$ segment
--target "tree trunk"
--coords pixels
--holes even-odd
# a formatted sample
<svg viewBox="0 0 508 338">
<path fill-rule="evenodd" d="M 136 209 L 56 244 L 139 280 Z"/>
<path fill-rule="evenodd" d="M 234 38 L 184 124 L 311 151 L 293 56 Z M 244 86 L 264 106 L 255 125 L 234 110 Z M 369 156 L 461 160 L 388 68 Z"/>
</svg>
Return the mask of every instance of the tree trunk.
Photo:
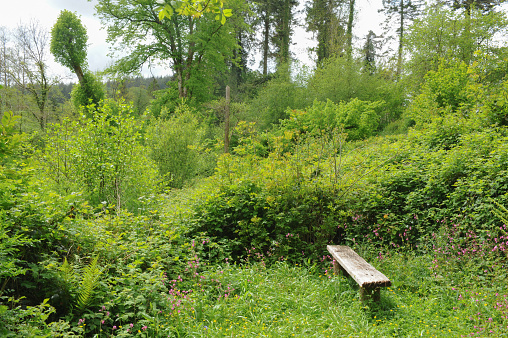
<svg viewBox="0 0 508 338">
<path fill-rule="evenodd" d="M 403 46 L 404 23 L 405 12 L 404 11 L 404 0 L 400 0 L 400 17 L 399 38 L 398 54 L 397 63 L 396 76 L 397 80 L 399 80 L 401 75 L 402 70 Z"/>
<path fill-rule="evenodd" d="M 264 21 L 263 42 L 263 76 L 267 77 L 267 68 L 269 49 L 269 42 L 270 34 L 269 36 L 270 23 L 268 9 L 266 9 L 265 14 Z"/>
<path fill-rule="evenodd" d="M 350 0 L 349 3 L 349 13 L 347 25 L 347 30 L 346 35 L 347 39 L 346 44 L 346 51 L 347 59 L 351 61 L 352 51 L 352 42 L 353 36 L 352 32 L 354 20 L 354 14 L 355 0 Z"/>
<path fill-rule="evenodd" d="M 290 0 L 285 0 L 284 4 L 282 28 L 283 28 L 282 34 L 281 45 L 281 55 L 280 62 L 281 64 L 289 62 L 289 57 L 290 39 L 291 31 L 290 33 L 291 13 L 291 5 Z"/>
<path fill-rule="evenodd" d="M 224 153 L 229 153 L 229 145 L 230 141 L 229 139 L 230 119 L 230 87 L 226 85 L 226 91 L 225 112 L 225 134 L 224 149 Z"/>
<path fill-rule="evenodd" d="M 86 86 L 84 78 L 84 74 L 80 65 L 75 65 L 74 67 L 74 71 L 78 78 L 78 80 L 81 86 L 84 87 Z"/>
</svg>

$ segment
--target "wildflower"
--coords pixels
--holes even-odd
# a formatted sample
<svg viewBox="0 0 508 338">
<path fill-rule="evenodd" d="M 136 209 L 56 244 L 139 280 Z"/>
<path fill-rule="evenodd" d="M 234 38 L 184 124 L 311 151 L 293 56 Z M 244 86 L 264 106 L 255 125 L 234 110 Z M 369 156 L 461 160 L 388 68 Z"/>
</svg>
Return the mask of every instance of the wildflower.
<svg viewBox="0 0 508 338">
<path fill-rule="evenodd" d="M 143 332 L 144 331 L 148 328 L 147 327 L 146 325 L 142 327 Z"/>
<path fill-rule="evenodd" d="M 116 330 L 117 328 L 117 326 L 113 326 L 113 330 Z"/>
</svg>

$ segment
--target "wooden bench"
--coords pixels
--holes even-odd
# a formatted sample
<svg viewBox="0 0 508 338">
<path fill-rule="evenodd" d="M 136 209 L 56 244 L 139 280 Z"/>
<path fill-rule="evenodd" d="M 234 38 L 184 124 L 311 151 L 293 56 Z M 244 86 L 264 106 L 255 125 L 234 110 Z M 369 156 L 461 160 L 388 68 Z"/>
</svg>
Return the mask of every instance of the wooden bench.
<svg viewBox="0 0 508 338">
<path fill-rule="evenodd" d="M 346 246 L 334 245 L 327 245 L 327 248 L 333 258 L 334 273 L 338 274 L 340 271 L 346 275 L 350 276 L 360 285 L 360 298 L 362 302 L 369 298 L 378 303 L 380 299 L 380 287 L 391 287 L 391 281 L 383 274 L 377 270 L 350 248 Z"/>
</svg>

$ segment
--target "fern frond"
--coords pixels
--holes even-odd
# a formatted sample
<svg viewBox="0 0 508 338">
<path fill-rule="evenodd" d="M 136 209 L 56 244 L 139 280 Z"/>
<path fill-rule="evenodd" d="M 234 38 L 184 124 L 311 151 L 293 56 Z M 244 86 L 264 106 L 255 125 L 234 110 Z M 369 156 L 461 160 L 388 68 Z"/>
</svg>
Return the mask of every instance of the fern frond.
<svg viewBox="0 0 508 338">
<path fill-rule="evenodd" d="M 61 275 L 63 280 L 68 286 L 73 287 L 74 287 L 77 279 L 77 275 L 72 265 L 68 263 L 67 258 L 64 258 L 64 262 L 60 268 Z"/>
<path fill-rule="evenodd" d="M 83 270 L 83 274 L 81 282 L 78 291 L 76 307 L 78 312 L 82 312 L 89 304 L 92 299 L 94 289 L 98 286 L 99 282 L 99 278 L 102 273 L 102 271 L 98 265 L 99 256 L 96 256 Z"/>
<path fill-rule="evenodd" d="M 491 199 L 491 203 L 492 202 L 498 207 L 496 208 L 492 207 L 492 213 L 496 216 L 506 225 L 508 225 L 508 209 L 493 199 Z M 506 235 L 508 234 L 507 232 L 501 229 L 504 233 Z"/>
</svg>

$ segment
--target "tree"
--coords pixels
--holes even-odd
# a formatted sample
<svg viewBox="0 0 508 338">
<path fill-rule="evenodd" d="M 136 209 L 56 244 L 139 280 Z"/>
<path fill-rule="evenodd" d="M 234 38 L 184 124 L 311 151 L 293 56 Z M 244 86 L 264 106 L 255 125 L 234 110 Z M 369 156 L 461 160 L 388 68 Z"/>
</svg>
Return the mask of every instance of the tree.
<svg viewBox="0 0 508 338">
<path fill-rule="evenodd" d="M 199 95 L 207 95 L 213 87 L 209 80 L 215 74 L 227 71 L 226 60 L 232 59 L 232 51 L 237 47 L 230 20 L 224 24 L 216 19 L 215 13 L 206 11 L 198 15 L 187 15 L 185 11 L 178 12 L 178 7 L 173 7 L 174 2 L 164 1 L 164 8 L 181 15 L 172 15 L 168 18 L 159 15 L 160 3 L 155 0 L 147 0 L 142 2 L 135 0 L 99 0 L 96 8 L 101 21 L 108 26 L 108 41 L 120 44 L 114 50 L 121 50 L 122 54 L 128 53 L 109 68 L 109 72 L 115 74 L 127 74 L 139 71 L 144 64 L 152 62 L 167 62 L 174 73 L 178 86 L 179 97 L 184 98 Z M 231 1 L 232 7 L 237 10 L 244 6 L 244 1 Z"/>
<path fill-rule="evenodd" d="M 313 32 L 316 36 L 318 44 L 315 51 L 317 56 L 317 64 L 319 65 L 326 59 L 334 54 L 339 55 L 344 52 L 345 44 L 345 32 L 343 24 L 344 19 L 342 12 L 345 6 L 343 0 L 313 0 L 310 6 L 306 6 L 307 31 Z"/>
<path fill-rule="evenodd" d="M 299 2 L 295 0 L 277 0 L 272 2 L 272 8 L 274 16 L 275 33 L 272 37 L 272 40 L 275 47 L 275 55 L 278 67 L 290 61 L 290 50 L 291 37 L 293 32 L 293 28 L 295 24 L 294 9 Z"/>
<path fill-rule="evenodd" d="M 348 15 L 347 25 L 346 32 L 346 55 L 348 60 L 351 60 L 352 52 L 352 43 L 353 35 L 352 31 L 354 23 L 355 12 L 355 0 L 349 0 Z"/>
<path fill-rule="evenodd" d="M 9 68 L 9 73 L 12 79 L 17 86 L 28 92 L 36 104 L 38 111 L 31 110 L 33 115 L 39 124 L 41 131 L 45 129 L 49 114 L 48 103 L 48 97 L 53 86 L 59 82 L 59 78 L 50 76 L 48 72 L 47 63 L 48 33 L 35 21 L 32 21 L 28 24 L 18 26 L 14 35 L 17 49 L 20 54 L 16 57 L 11 57 L 11 64 Z"/>
<path fill-rule="evenodd" d="M 87 106 L 90 102 L 97 105 L 104 97 L 104 92 L 94 75 L 87 71 L 87 44 L 88 38 L 86 28 L 82 25 L 81 21 L 76 14 L 66 10 L 62 10 L 51 32 L 51 52 L 59 63 L 73 71 L 78 78 L 79 84 L 74 92 L 73 101 L 76 106 Z"/>
<path fill-rule="evenodd" d="M 86 29 L 81 22 L 77 15 L 67 10 L 62 10 L 51 32 L 51 45 L 50 50 L 57 62 L 70 69 L 75 72 L 81 84 L 83 85 L 84 79 L 83 68 L 86 68 L 87 60 L 87 42 L 88 38 Z"/>
<path fill-rule="evenodd" d="M 376 51 L 376 42 L 375 40 L 377 36 L 375 34 L 371 29 L 366 37 L 366 41 L 363 50 L 364 71 L 370 74 L 374 74 L 376 67 L 375 63 Z"/>
<path fill-rule="evenodd" d="M 470 16 L 473 9 L 480 10 L 484 15 L 490 12 L 496 7 L 507 1 L 505 0 L 452 0 L 451 7 L 456 10 L 460 10 L 461 9 L 465 10 L 467 16 Z"/>
<path fill-rule="evenodd" d="M 451 7 L 455 10 L 463 10 L 465 15 L 465 23 L 466 23 L 463 34 L 466 39 L 473 40 L 471 29 L 472 30 L 471 24 L 472 16 L 474 10 L 480 11 L 481 13 L 485 15 L 493 12 L 494 8 L 502 3 L 506 2 L 506 0 L 452 0 Z M 464 50 L 464 58 L 467 63 L 472 59 L 475 48 L 473 44 L 471 44 L 466 48 Z"/>
<path fill-rule="evenodd" d="M 90 110 L 90 118 L 80 115 L 78 119 L 70 120 L 66 119 L 60 124 L 55 124 L 50 127 L 46 136 L 44 152 L 39 153 L 46 184 L 57 192 L 65 194 L 81 191 L 93 207 L 102 203 L 115 205 L 117 210 L 126 209 L 132 212 L 137 212 L 142 205 L 141 197 L 150 195 L 157 191 L 158 181 L 158 175 L 155 163 L 148 158 L 147 150 L 142 144 L 143 138 L 141 134 L 143 126 L 132 114 L 132 107 L 121 100 L 117 102 L 105 99 L 102 105 L 94 108 L 90 106 L 85 108 Z"/>
<path fill-rule="evenodd" d="M 262 73 L 265 78 L 268 74 L 268 61 L 271 54 L 271 43 L 270 38 L 273 19 L 273 14 L 271 8 L 272 1 L 266 0 L 257 0 L 255 9 L 259 19 L 256 23 L 257 26 L 261 26 L 261 31 L 262 39 L 260 44 L 262 53 Z"/>
<path fill-rule="evenodd" d="M 7 62 L 9 51 L 8 43 L 9 41 L 9 33 L 5 27 L 0 26 L 0 83 L 6 86 L 9 86 L 9 77 L 7 69 L 8 64 Z"/>
<path fill-rule="evenodd" d="M 386 14 L 385 26 L 385 30 L 388 31 L 392 29 L 392 25 L 396 25 L 396 32 L 398 36 L 397 58 L 396 77 L 399 79 L 402 71 L 403 55 L 403 46 L 405 30 L 409 25 L 421 12 L 421 7 L 422 5 L 420 0 L 383 0 L 383 8 L 379 12 Z"/>
<path fill-rule="evenodd" d="M 427 8 L 423 16 L 415 20 L 409 29 L 404 42 L 411 54 L 407 67 L 410 72 L 410 80 L 415 89 L 420 86 L 426 73 L 431 70 L 437 71 L 442 59 L 455 59 L 469 63 L 471 59 L 471 54 L 478 50 L 488 54 L 496 54 L 502 52 L 494 38 L 498 34 L 506 34 L 508 23 L 504 13 L 492 12 L 485 14 L 478 10 L 473 10 L 470 19 L 441 6 Z"/>
</svg>

